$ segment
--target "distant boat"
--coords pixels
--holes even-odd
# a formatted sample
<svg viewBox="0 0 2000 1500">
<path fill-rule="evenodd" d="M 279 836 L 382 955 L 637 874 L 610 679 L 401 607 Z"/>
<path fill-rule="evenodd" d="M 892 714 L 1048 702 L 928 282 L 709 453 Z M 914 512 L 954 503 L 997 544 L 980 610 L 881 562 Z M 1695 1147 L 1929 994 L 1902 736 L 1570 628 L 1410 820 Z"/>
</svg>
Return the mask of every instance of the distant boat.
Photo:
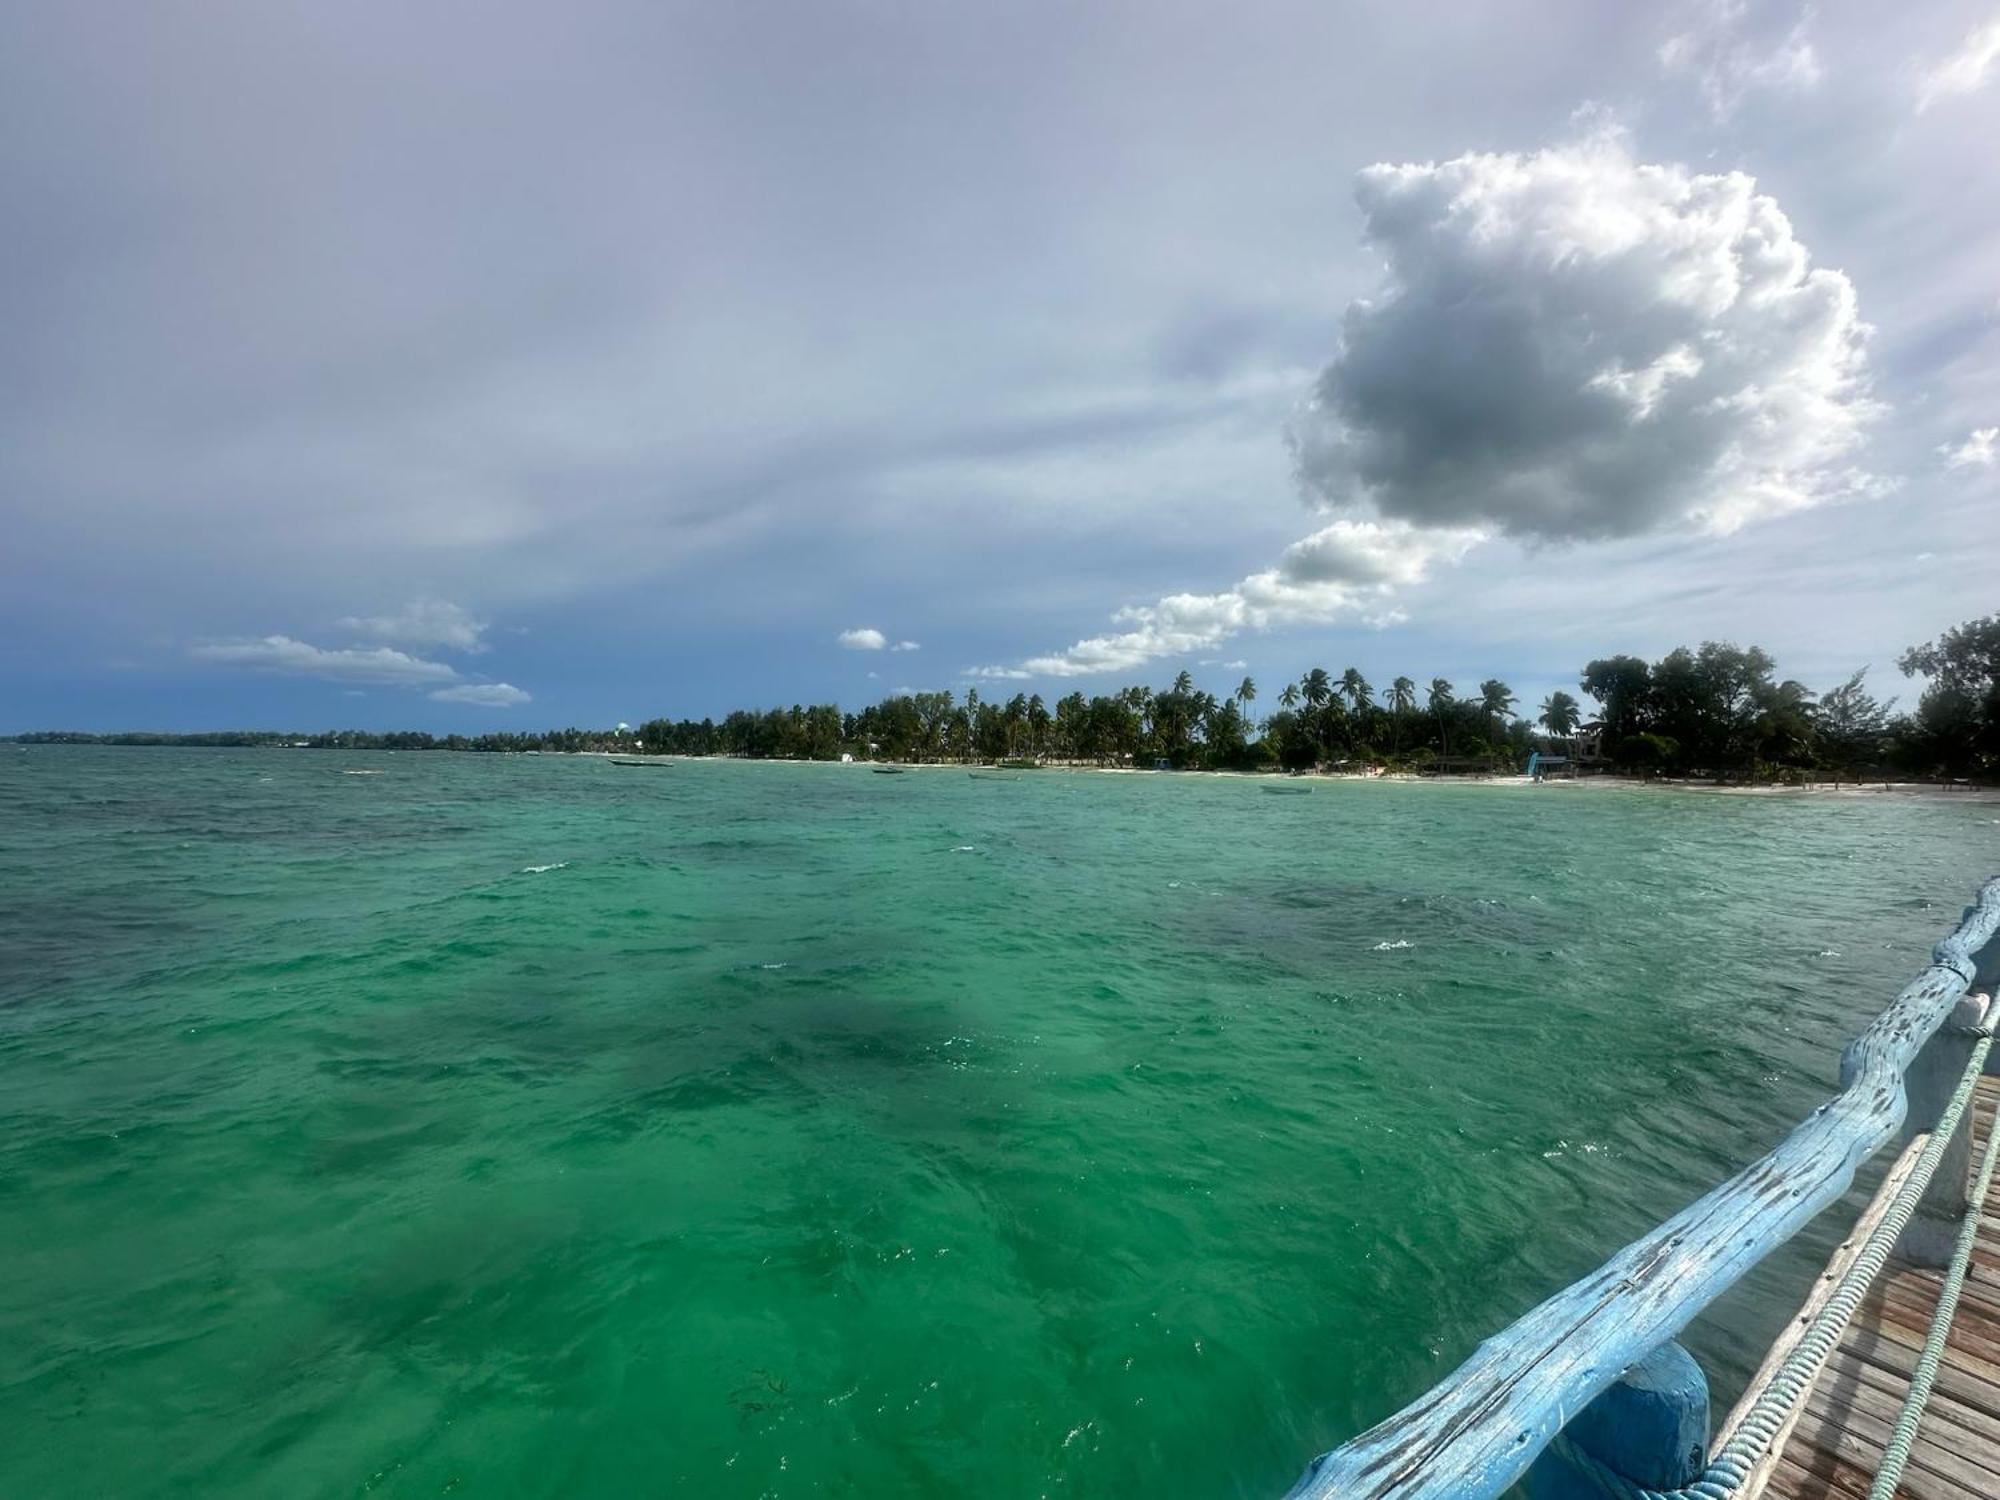
<svg viewBox="0 0 2000 1500">
<path fill-rule="evenodd" d="M 1268 785 L 1261 788 L 1265 793 L 1276 795 L 1303 795 L 1310 794 L 1312 790 L 1311 786 L 1295 785 Z"/>
<path fill-rule="evenodd" d="M 906 768 L 898 765 L 879 764 L 870 768 L 875 774 L 884 775 L 898 775 L 905 774 Z"/>
<path fill-rule="evenodd" d="M 613 758 L 609 763 L 616 766 L 638 768 L 668 768 L 672 763 L 664 759 L 644 759 L 634 760 Z"/>
<path fill-rule="evenodd" d="M 1021 779 L 1018 774 L 1001 774 L 990 772 L 971 771 L 967 773 L 970 779 L 974 779 L 994 781 L 1017 781 Z"/>
</svg>

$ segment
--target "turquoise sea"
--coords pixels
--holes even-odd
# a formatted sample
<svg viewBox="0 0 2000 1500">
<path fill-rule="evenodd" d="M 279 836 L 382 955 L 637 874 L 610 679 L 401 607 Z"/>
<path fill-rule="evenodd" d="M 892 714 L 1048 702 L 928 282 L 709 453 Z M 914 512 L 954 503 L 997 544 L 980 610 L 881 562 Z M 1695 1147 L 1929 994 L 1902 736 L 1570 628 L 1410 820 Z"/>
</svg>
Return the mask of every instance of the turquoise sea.
<svg viewBox="0 0 2000 1500">
<path fill-rule="evenodd" d="M 1841 1041 L 1887 1002 L 2000 858 L 1999 808 L 1972 801 L 1739 797 L 1641 790 L 1322 783 L 1300 796 L 1229 778 L 1038 773 L 1001 781 L 952 771 L 694 762 L 635 772 L 589 758 L 0 747 L 0 1496 L 50 1496 L 1275 1497 L 1309 1457 L 1421 1392 L 1500 1325 L 1765 1148 L 1827 1092 Z M 1792 1301 L 1831 1224 L 1694 1330 L 1724 1400 Z"/>
</svg>

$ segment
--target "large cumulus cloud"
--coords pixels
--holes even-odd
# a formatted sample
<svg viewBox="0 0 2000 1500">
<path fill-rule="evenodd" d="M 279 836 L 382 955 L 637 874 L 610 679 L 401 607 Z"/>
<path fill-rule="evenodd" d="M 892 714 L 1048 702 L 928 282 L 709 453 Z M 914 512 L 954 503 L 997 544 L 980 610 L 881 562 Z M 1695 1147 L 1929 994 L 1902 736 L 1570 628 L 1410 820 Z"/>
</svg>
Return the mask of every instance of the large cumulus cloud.
<svg viewBox="0 0 2000 1500">
<path fill-rule="evenodd" d="M 1292 430 L 1299 475 L 1310 497 L 1334 507 L 1363 506 L 1418 525 L 1475 526 L 1548 541 L 1606 538 L 1672 528 L 1730 531 L 1756 518 L 1802 509 L 1870 485 L 1847 461 L 1873 411 L 1862 380 L 1865 336 L 1852 283 L 1838 271 L 1815 266 L 1779 205 L 1743 173 L 1704 174 L 1634 161 L 1621 138 L 1610 133 L 1532 154 L 1469 154 L 1444 162 L 1370 167 L 1356 188 L 1368 242 L 1384 255 L 1387 276 L 1378 294 L 1347 309 L 1338 350 Z"/>
<path fill-rule="evenodd" d="M 1875 408 L 1865 384 L 1865 338 L 1852 282 L 1839 271 L 1815 266 L 1779 205 L 1743 173 L 1704 174 L 1634 160 L 1619 132 L 1603 130 L 1533 154 L 1467 154 L 1448 161 L 1368 167 L 1357 180 L 1366 238 L 1386 265 L 1380 290 L 1346 309 L 1338 348 L 1291 427 L 1297 474 L 1308 499 L 1342 516 L 1285 550 L 1277 565 L 1219 592 L 1173 594 L 1114 614 L 1115 631 L 981 675 L 1022 678 L 1120 671 L 1280 625 L 1394 617 L 1394 597 L 1494 534 L 1538 542 L 1584 542 L 1666 531 L 1728 533 L 1752 521 L 1884 487 L 1852 462 Z"/>
</svg>

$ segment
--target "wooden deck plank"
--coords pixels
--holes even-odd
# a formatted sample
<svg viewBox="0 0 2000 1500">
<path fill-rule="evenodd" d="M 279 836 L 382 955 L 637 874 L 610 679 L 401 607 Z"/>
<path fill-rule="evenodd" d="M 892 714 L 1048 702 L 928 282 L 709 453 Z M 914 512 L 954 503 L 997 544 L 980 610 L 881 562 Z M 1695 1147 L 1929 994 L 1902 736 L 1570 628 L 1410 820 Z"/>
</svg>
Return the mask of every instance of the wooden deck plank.
<svg viewBox="0 0 2000 1500">
<path fill-rule="evenodd" d="M 1803 1452 L 1809 1464 L 1815 1458 L 1831 1458 L 1872 1477 L 1880 1463 L 1881 1448 L 1852 1429 L 1842 1418 L 1811 1411 L 1796 1426 L 1788 1452 Z M 1899 1488 L 1914 1500 L 1989 1500 L 1985 1492 L 1966 1486 L 1961 1480 L 1939 1475 L 1921 1462 L 1914 1451 Z M 1774 1482 L 1765 1492 L 1768 1496 L 1788 1494 Z M 1797 1497 L 1801 1500 L 1815 1492 L 1805 1491 Z"/>
<path fill-rule="evenodd" d="M 1926 1404 L 1922 1436 L 1965 1460 L 1969 1465 L 1992 1473 L 1989 1492 L 2000 1497 L 2000 1442 L 1993 1431 L 1992 1414 L 1935 1390 Z M 1882 1422 L 1884 1442 L 1895 1424 L 1908 1388 L 1908 1382 L 1857 1359 L 1836 1355 L 1818 1382 L 1818 1388 L 1857 1412 Z"/>
<path fill-rule="evenodd" d="M 1815 1453 L 1803 1464 L 1788 1456 L 1779 1460 L 1769 1493 L 1821 1497 L 1831 1500 L 1867 1500 L 1871 1479 L 1866 1473 L 1829 1455 Z M 1899 1487 L 1897 1494 L 1905 1500 L 1915 1500 L 1906 1488 Z"/>
<path fill-rule="evenodd" d="M 1802 1496 L 1822 1497 L 1826 1500 L 1867 1500 L 1872 1480 L 1868 1474 L 1829 1455 L 1813 1454 L 1803 1466 L 1789 1456 L 1780 1460 L 1769 1493 Z M 1912 1491 L 1900 1485 L 1896 1493 L 1899 1500 L 1917 1500 Z"/>
<path fill-rule="evenodd" d="M 1908 1388 L 1942 1287 L 1942 1274 L 1892 1262 L 1859 1310 L 1812 1391 L 1763 1492 L 1781 1500 L 1864 1500 Z M 1929 1401 L 1898 1495 L 1914 1500 L 1993 1500 L 2000 1495 L 2000 1183 L 1994 1184 L 1983 1203 L 1972 1264 L 1946 1346 L 1946 1361 Z M 1981 1081 L 1972 1116 L 1975 1143 L 1982 1146 L 2000 1106 L 2000 1077 Z"/>
<path fill-rule="evenodd" d="M 1818 1418 L 1822 1444 L 1828 1432 L 1837 1428 L 1842 1442 L 1867 1455 L 1866 1464 L 1872 1474 L 1892 1431 L 1901 1401 L 1847 1380 L 1842 1372 L 1829 1372 L 1808 1397 L 1806 1407 L 1808 1418 Z M 1913 1486 L 1921 1473 L 1948 1487 L 1947 1494 L 1984 1500 L 2000 1494 L 2000 1473 L 1988 1467 L 1977 1455 L 1959 1450 L 1951 1440 L 1954 1436 L 1935 1427 L 1927 1415 L 1925 1427 L 1913 1446 L 1907 1471 Z M 1814 1429 L 1802 1418 L 1795 1437 L 1810 1437 Z"/>
<path fill-rule="evenodd" d="M 1867 1362 L 1906 1383 L 1914 1373 L 1923 1339 L 1883 1325 L 1864 1327 L 1857 1325 L 1849 1328 L 1840 1345 L 1840 1352 Z M 2000 1411 L 2000 1366 L 1966 1359 L 1947 1363 L 1940 1372 L 1936 1388 L 1985 1411 Z"/>
</svg>

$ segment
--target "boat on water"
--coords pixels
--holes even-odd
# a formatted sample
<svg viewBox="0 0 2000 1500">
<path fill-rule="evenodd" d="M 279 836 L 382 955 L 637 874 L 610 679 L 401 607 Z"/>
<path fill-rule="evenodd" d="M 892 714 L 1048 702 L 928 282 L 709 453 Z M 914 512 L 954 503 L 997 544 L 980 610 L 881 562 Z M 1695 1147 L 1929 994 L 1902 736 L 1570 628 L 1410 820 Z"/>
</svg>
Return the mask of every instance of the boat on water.
<svg viewBox="0 0 2000 1500">
<path fill-rule="evenodd" d="M 1268 794 L 1279 795 L 1306 795 L 1311 793 L 1312 787 L 1304 785 L 1267 785 L 1261 789 Z"/>
<path fill-rule="evenodd" d="M 878 764 L 870 768 L 876 775 L 900 775 L 906 773 L 906 767 L 895 765 Z"/>
<path fill-rule="evenodd" d="M 1018 774 L 1004 774 L 991 772 L 971 771 L 967 773 L 970 779 L 994 781 L 1017 781 L 1021 779 Z"/>
<path fill-rule="evenodd" d="M 615 766 L 634 768 L 668 768 L 671 763 L 664 759 L 624 759 L 612 758 L 609 763 Z"/>
</svg>

